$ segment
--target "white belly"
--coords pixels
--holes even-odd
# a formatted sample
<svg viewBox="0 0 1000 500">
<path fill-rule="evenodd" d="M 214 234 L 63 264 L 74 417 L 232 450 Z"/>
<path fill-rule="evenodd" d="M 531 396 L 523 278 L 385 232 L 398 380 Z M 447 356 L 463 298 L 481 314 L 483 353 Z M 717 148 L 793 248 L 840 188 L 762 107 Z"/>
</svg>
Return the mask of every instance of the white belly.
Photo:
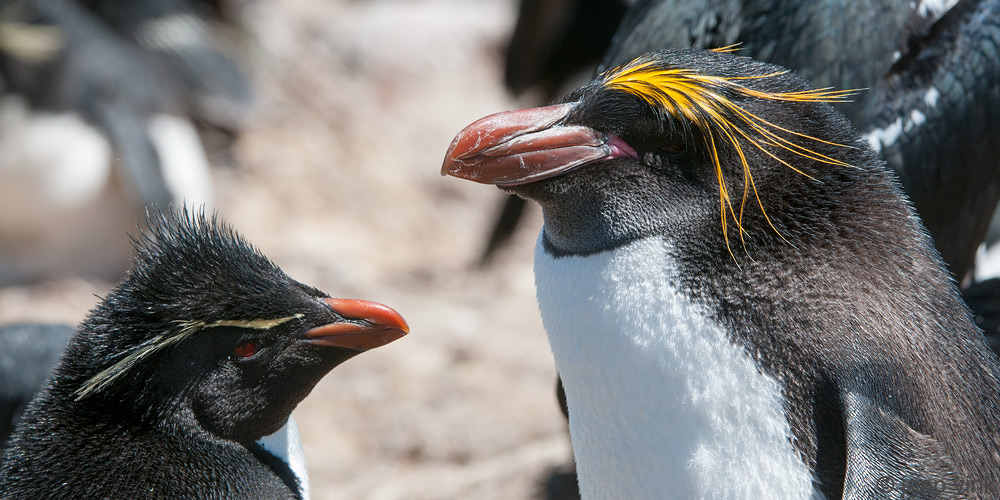
<svg viewBox="0 0 1000 500">
<path fill-rule="evenodd" d="M 536 245 L 535 270 L 538 299 L 544 324 L 566 392 L 570 415 L 570 428 L 582 496 L 588 499 L 797 499 L 822 498 L 813 488 L 812 475 L 793 448 L 779 383 L 759 370 L 753 361 L 698 307 L 676 290 L 676 274 L 662 241 L 648 238 L 596 256 L 552 258 Z"/>
</svg>

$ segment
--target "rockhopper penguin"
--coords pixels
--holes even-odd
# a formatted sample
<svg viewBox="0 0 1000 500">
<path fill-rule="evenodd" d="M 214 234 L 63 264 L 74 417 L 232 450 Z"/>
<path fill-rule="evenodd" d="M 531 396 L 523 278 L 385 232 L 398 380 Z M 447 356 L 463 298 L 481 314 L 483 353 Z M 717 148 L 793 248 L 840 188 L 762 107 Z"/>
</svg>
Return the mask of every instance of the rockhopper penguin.
<svg viewBox="0 0 1000 500">
<path fill-rule="evenodd" d="M 185 213 L 153 216 L 136 242 L 137 256 L 128 276 L 83 320 L 46 387 L 29 405 L 5 453 L 0 481 L 0 499 L 73 499 L 96 498 L 287 499 L 304 497 L 291 464 L 257 441 L 285 427 L 294 408 L 329 370 L 355 355 L 403 337 L 409 328 L 397 311 L 369 301 L 330 298 L 325 293 L 291 279 L 232 230 L 217 220 Z M 285 436 L 295 440 L 294 427 Z"/>
<path fill-rule="evenodd" d="M 448 150 L 441 173 L 495 185 L 541 204 L 545 223 L 536 248 L 535 273 L 540 310 L 567 397 L 573 446 L 583 498 L 682 499 L 996 498 L 1000 493 L 1000 370 L 896 179 L 846 119 L 825 102 L 844 99 L 845 93 L 809 87 L 805 81 L 779 67 L 720 51 L 687 49 L 653 52 L 611 69 L 553 106 L 500 113 L 481 119 L 460 132 Z"/>
</svg>

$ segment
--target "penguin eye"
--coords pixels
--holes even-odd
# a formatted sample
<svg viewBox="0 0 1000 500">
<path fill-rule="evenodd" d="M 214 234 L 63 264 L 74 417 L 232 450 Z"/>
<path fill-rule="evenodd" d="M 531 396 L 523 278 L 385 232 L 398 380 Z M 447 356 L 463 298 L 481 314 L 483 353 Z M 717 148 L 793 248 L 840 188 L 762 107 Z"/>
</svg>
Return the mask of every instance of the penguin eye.
<svg viewBox="0 0 1000 500">
<path fill-rule="evenodd" d="M 661 146 L 657 149 L 664 153 L 672 155 L 676 155 L 682 153 L 686 151 L 687 147 L 686 143 L 682 142 L 681 142 L 671 144 L 667 145 Z"/>
<path fill-rule="evenodd" d="M 251 357 L 257 353 L 259 349 L 258 343 L 253 341 L 248 341 L 239 344 L 234 347 L 233 351 L 233 355 L 240 358 L 246 358 Z"/>
</svg>

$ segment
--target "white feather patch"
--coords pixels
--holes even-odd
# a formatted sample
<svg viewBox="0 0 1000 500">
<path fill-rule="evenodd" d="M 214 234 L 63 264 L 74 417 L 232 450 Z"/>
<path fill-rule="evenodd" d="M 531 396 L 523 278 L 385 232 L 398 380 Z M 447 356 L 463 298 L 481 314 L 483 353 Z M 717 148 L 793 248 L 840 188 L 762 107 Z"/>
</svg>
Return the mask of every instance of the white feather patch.
<svg viewBox="0 0 1000 500">
<path fill-rule="evenodd" d="M 921 0 L 917 6 L 916 9 L 921 16 L 937 21 L 956 4 L 957 4 L 958 0 Z"/>
<path fill-rule="evenodd" d="M 886 127 L 874 129 L 861 136 L 868 141 L 871 146 L 875 151 L 880 152 L 884 146 L 889 146 L 895 143 L 903 132 L 903 123 L 902 118 L 898 118 Z"/>
<path fill-rule="evenodd" d="M 172 195 L 173 201 L 176 206 L 183 204 L 189 207 L 200 207 L 211 203 L 212 183 L 207 159 L 198 134 L 190 121 L 178 117 L 160 114 L 150 119 L 148 125 L 150 135 L 159 156 L 164 179 Z"/>
<path fill-rule="evenodd" d="M 933 108 L 937 106 L 938 101 L 940 97 L 940 93 L 935 87 L 930 86 L 924 96 L 924 102 L 928 107 Z"/>
<path fill-rule="evenodd" d="M 275 433 L 264 437 L 257 441 L 259 445 L 273 455 L 287 463 L 299 482 L 301 498 L 305 500 L 309 500 L 310 496 L 309 480 L 298 427 L 291 414 L 285 425 Z"/>
<path fill-rule="evenodd" d="M 205 44 L 207 36 L 207 30 L 205 25 L 197 16 L 186 14 L 178 14 L 156 18 L 140 25 L 137 31 L 137 36 L 141 44 L 148 48 L 166 51 L 179 51 L 187 49 L 198 48 Z"/>
<path fill-rule="evenodd" d="M 781 387 L 774 379 L 762 373 L 742 349 L 733 344 L 722 329 L 675 287 L 677 272 L 661 239 L 646 239 L 594 256 L 551 258 L 539 243 L 536 247 L 535 270 L 538 299 L 544 322 L 569 403 L 571 435 L 583 497 L 589 499 L 798 499 L 823 498 L 813 487 L 813 476 L 791 444 L 792 433 L 784 414 Z"/>
<path fill-rule="evenodd" d="M 29 206 L 40 198 L 48 205 L 69 209 L 91 202 L 104 189 L 110 177 L 111 167 L 111 146 L 101 133 L 78 116 L 70 113 L 34 113 L 23 99 L 16 96 L 8 96 L 0 100 L 0 192 L 11 206 Z"/>
</svg>

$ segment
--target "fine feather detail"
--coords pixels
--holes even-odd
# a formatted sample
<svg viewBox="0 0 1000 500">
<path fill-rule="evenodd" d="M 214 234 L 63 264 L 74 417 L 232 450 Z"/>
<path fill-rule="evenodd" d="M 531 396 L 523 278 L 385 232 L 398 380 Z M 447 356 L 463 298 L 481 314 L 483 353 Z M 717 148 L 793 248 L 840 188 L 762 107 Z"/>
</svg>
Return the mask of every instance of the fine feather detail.
<svg viewBox="0 0 1000 500">
<path fill-rule="evenodd" d="M 230 327 L 267 330 L 303 316 L 301 313 L 290 316 L 274 319 L 240 320 L 221 320 L 210 322 L 206 322 L 198 320 L 185 320 L 175 321 L 175 327 L 164 332 L 141 344 L 124 357 L 85 382 L 75 392 L 75 400 L 80 400 L 90 394 L 102 390 L 143 360 L 156 353 L 181 343 L 195 333 L 202 330 L 219 327 Z"/>
<path fill-rule="evenodd" d="M 771 228 L 781 236 L 769 218 L 757 192 L 757 188 L 743 148 L 746 143 L 793 171 L 811 178 L 808 174 L 776 155 L 776 149 L 784 150 L 800 157 L 833 166 L 852 167 L 848 163 L 820 153 L 807 145 L 812 142 L 847 148 L 852 146 L 835 143 L 782 127 L 748 111 L 735 102 L 734 96 L 784 102 L 814 103 L 827 102 L 845 102 L 859 89 L 839 90 L 824 88 L 787 92 L 769 92 L 752 89 L 741 84 L 741 80 L 757 80 L 775 77 L 788 72 L 781 71 L 758 75 L 731 77 L 702 74 L 692 69 L 677 67 L 663 67 L 651 61 L 640 58 L 605 72 L 599 78 L 599 83 L 607 88 L 623 91 L 639 98 L 657 109 L 662 110 L 688 127 L 692 125 L 701 131 L 718 179 L 723 236 L 729 249 L 727 211 L 737 225 L 741 242 L 745 231 L 742 222 L 744 208 L 751 189 L 764 216 Z M 744 176 L 743 193 L 737 214 L 725 183 L 719 152 L 721 141 L 730 144 L 739 158 Z M 716 52 L 733 52 L 737 46 L 719 48 Z"/>
</svg>

